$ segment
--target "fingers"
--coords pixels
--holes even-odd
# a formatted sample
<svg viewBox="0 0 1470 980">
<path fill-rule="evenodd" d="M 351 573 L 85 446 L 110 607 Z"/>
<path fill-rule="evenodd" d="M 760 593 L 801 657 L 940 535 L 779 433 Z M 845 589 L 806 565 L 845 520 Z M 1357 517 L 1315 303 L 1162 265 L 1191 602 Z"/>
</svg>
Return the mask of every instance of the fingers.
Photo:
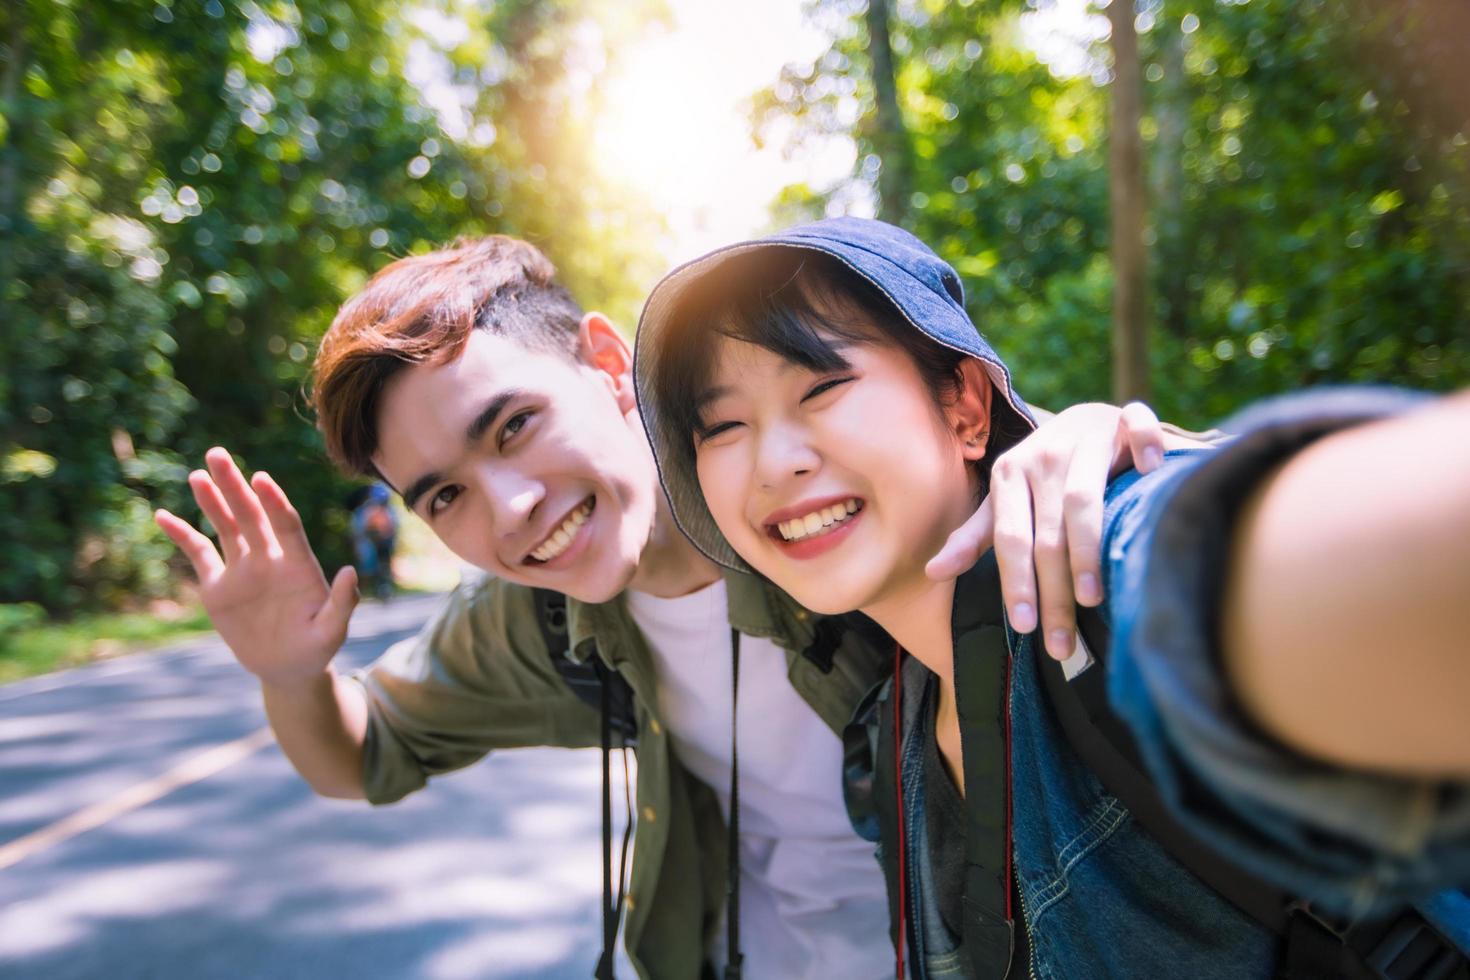
<svg viewBox="0 0 1470 980">
<path fill-rule="evenodd" d="M 263 471 L 256 471 L 251 480 L 251 486 L 257 494 L 274 535 L 284 554 L 293 559 L 314 559 L 300 516 L 283 491 L 270 475 Z"/>
<path fill-rule="evenodd" d="M 357 588 L 358 578 L 355 570 L 351 565 L 342 567 L 332 580 L 327 600 L 318 611 L 312 621 L 311 629 L 320 643 L 335 650 L 344 642 L 350 617 L 360 598 Z"/>
<path fill-rule="evenodd" d="M 201 511 L 215 529 L 225 561 L 232 564 L 239 559 L 247 548 L 233 516 L 220 491 L 209 474 L 201 469 L 189 473 L 188 480 L 195 499 Z"/>
<path fill-rule="evenodd" d="M 1144 403 L 1134 401 L 1124 406 L 1119 424 L 1126 447 L 1130 452 L 1134 468 L 1144 474 L 1151 472 L 1163 464 L 1164 433 L 1157 415 Z M 1126 468 L 1126 460 L 1121 467 Z"/>
<path fill-rule="evenodd" d="M 1112 446 L 1101 440 L 1090 440 L 1079 445 L 1069 468 L 1063 493 L 1063 518 L 1074 594 L 1077 602 L 1087 606 L 1096 606 L 1102 602 L 1100 547 L 1105 492 L 1114 451 Z"/>
<path fill-rule="evenodd" d="M 1064 482 L 1071 469 L 1071 463 L 1064 463 L 1059 467 L 1055 464 L 1042 471 L 1031 490 L 1035 527 L 1034 560 L 1044 644 L 1049 654 L 1057 659 L 1064 659 L 1071 654 L 1075 632 L 1075 604 L 1072 569 L 1069 559 L 1069 542 L 1064 517 Z"/>
<path fill-rule="evenodd" d="M 987 501 L 994 509 L 994 546 L 1008 618 L 1013 629 L 1020 633 L 1029 633 L 1035 630 L 1038 622 L 1036 610 L 1036 585 L 1032 555 L 1034 541 L 1030 488 L 1022 469 L 1003 456 L 997 460 L 992 469 L 990 492 Z"/>
<path fill-rule="evenodd" d="M 926 565 L 926 573 L 932 580 L 941 581 L 954 578 L 972 566 L 984 552 L 992 546 L 994 535 L 994 511 L 991 496 L 985 500 L 973 515 L 950 535 L 943 547 Z"/>
<path fill-rule="evenodd" d="M 214 581 L 223 570 L 223 563 L 212 542 L 186 522 L 166 510 L 160 509 L 154 513 L 155 522 L 189 560 L 200 583 L 206 586 Z"/>
<path fill-rule="evenodd" d="M 222 493 L 225 501 L 236 523 L 237 528 L 250 550 L 268 554 L 275 543 L 258 496 L 245 479 L 228 452 L 221 447 L 215 447 L 206 452 L 206 463 L 215 484 Z"/>
</svg>

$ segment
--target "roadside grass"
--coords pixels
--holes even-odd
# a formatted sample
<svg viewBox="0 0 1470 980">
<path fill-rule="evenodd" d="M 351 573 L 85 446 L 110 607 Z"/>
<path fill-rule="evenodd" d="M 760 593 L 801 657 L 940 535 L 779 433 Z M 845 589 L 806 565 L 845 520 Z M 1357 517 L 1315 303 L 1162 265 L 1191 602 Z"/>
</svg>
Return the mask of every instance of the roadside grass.
<svg viewBox="0 0 1470 980">
<path fill-rule="evenodd" d="M 180 588 L 180 601 L 155 600 L 150 610 L 84 615 L 62 622 L 47 622 L 41 608 L 32 603 L 0 604 L 0 684 L 152 648 L 212 631 L 210 621 L 197 601 L 193 585 L 187 583 Z M 408 595 L 445 592 L 457 585 L 462 565 L 419 519 L 399 510 L 399 545 L 394 561 L 397 594 Z"/>
<path fill-rule="evenodd" d="M 183 608 L 180 615 L 165 617 L 147 612 L 86 615 L 61 623 L 36 623 L 0 633 L 0 684 L 92 662 L 205 633 L 211 629 L 208 618 L 200 608 Z"/>
</svg>

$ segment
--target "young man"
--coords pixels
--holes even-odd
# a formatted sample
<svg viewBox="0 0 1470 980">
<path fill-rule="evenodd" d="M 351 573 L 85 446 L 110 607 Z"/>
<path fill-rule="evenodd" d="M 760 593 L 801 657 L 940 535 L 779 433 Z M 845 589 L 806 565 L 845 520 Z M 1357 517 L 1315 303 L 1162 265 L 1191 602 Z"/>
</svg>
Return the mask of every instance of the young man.
<svg viewBox="0 0 1470 980">
<path fill-rule="evenodd" d="M 286 755 L 314 788 L 325 795 L 389 803 L 497 748 L 536 745 L 599 745 L 599 714 L 569 689 L 553 661 L 537 588 L 565 595 L 567 657 L 578 662 L 598 658 L 633 691 L 637 732 L 637 845 L 626 902 L 625 943 L 634 966 L 644 977 L 689 978 L 725 964 L 726 822 L 732 805 L 732 647 L 739 644 L 739 941 L 750 977 L 882 976 L 890 961 L 883 879 L 870 845 L 852 832 L 841 797 L 842 732 L 857 702 L 884 670 L 891 652 L 824 623 L 754 576 L 724 572 L 691 546 L 671 519 L 635 406 L 630 348 L 604 316 L 582 312 L 553 279 L 551 263 L 525 242 L 496 236 L 392 263 L 342 308 L 317 354 L 314 399 L 329 452 L 348 472 L 381 477 L 459 556 L 490 575 L 459 587 L 430 625 L 354 678 L 330 669 L 356 599 L 354 573 L 344 568 L 328 586 L 284 491 L 264 472 L 247 482 L 222 448 L 207 454 L 209 470 L 189 476 L 197 502 L 219 534 L 220 550 L 183 520 L 161 511 L 157 521 L 199 572 L 206 609 L 243 666 L 259 677 L 270 722 Z M 1157 454 L 1164 441 L 1152 416 L 1087 405 L 1065 413 L 1017 452 L 1019 478 L 1009 492 L 999 486 L 952 550 L 972 554 L 988 546 L 988 527 L 998 526 L 1018 614 L 1069 628 L 1074 592 L 1094 603 L 1102 485 L 1123 456 Z M 1032 501 L 1041 546 L 1032 572 Z"/>
</svg>

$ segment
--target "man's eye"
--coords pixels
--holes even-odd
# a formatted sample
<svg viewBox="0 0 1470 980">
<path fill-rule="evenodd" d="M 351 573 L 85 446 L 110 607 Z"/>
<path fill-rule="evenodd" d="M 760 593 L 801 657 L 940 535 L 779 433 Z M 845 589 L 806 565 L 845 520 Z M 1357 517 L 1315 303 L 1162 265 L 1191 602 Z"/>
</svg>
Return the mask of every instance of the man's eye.
<svg viewBox="0 0 1470 980">
<path fill-rule="evenodd" d="M 446 485 L 437 492 L 429 501 L 428 510 L 430 516 L 437 516 L 455 500 L 461 491 L 459 485 Z"/>
<path fill-rule="evenodd" d="M 501 430 L 499 441 L 502 446 L 511 438 L 518 434 L 528 423 L 534 413 L 531 409 L 514 414 L 506 421 Z"/>
<path fill-rule="evenodd" d="M 815 385 L 803 396 L 802 401 L 805 402 L 837 387 L 854 380 L 851 376 L 845 376 L 825 380 Z"/>
</svg>

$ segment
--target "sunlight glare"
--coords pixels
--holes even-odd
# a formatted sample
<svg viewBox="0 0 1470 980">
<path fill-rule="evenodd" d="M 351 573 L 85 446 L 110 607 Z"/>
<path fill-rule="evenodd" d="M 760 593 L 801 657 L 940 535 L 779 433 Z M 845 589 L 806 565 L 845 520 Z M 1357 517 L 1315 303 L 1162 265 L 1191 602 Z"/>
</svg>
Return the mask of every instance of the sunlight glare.
<svg viewBox="0 0 1470 980">
<path fill-rule="evenodd" d="M 767 0 L 740 5 L 707 4 L 687 0 L 671 4 L 672 28 L 652 33 L 632 48 L 619 52 L 602 91 L 603 113 L 596 122 L 595 149 L 602 172 L 666 215 L 670 233 L 662 247 L 669 262 L 683 261 L 719 245 L 755 234 L 768 224 L 768 205 L 784 186 L 805 181 L 819 187 L 829 185 L 851 170 L 854 148 L 846 138 L 796 159 L 784 159 L 778 146 L 757 150 L 751 139 L 747 105 L 751 94 L 776 82 L 782 65 L 820 56 L 826 39 L 802 21 L 798 5 Z"/>
</svg>

